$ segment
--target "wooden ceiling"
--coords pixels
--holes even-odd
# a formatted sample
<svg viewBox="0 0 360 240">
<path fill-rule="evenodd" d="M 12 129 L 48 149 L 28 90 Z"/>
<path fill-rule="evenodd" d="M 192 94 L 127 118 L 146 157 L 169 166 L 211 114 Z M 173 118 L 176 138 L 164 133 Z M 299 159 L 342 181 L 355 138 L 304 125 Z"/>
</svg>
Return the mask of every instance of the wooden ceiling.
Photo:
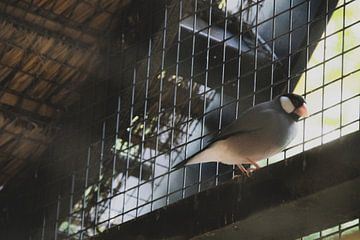
<svg viewBox="0 0 360 240">
<path fill-rule="evenodd" d="M 0 2 L 0 187 L 4 184 L 28 164 L 42 154 L 58 129 L 56 122 L 71 104 L 75 102 L 78 97 L 77 89 L 90 78 L 97 79 L 103 77 L 101 69 L 102 57 L 102 46 L 109 32 L 113 28 L 120 9 L 127 5 L 131 0 L 9 0 Z"/>
</svg>

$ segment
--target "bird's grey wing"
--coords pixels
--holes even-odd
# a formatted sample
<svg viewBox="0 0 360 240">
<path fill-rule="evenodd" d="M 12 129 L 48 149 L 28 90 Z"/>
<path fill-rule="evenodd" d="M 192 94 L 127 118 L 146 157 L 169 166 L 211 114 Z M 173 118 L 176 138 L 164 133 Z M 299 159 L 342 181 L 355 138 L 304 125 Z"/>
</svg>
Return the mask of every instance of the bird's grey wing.
<svg viewBox="0 0 360 240">
<path fill-rule="evenodd" d="M 267 103 L 257 105 L 254 107 L 246 111 L 236 120 L 222 129 L 209 143 L 210 144 L 216 141 L 225 139 L 236 134 L 240 134 L 247 133 L 255 131 L 260 130 L 266 126 L 270 117 L 276 114 L 276 109 L 272 108 L 271 103 L 267 102 Z"/>
<path fill-rule="evenodd" d="M 176 169 L 180 168 L 185 165 L 186 165 L 188 161 L 202 152 L 211 146 L 215 141 L 222 140 L 236 134 L 240 134 L 247 133 L 254 131 L 260 130 L 266 126 L 268 119 L 272 117 L 276 113 L 271 102 L 267 102 L 262 104 L 257 105 L 254 107 L 247 110 L 236 120 L 222 129 L 220 133 L 210 140 L 206 145 L 201 151 L 197 152 L 191 156 L 175 165 L 171 168 Z"/>
</svg>

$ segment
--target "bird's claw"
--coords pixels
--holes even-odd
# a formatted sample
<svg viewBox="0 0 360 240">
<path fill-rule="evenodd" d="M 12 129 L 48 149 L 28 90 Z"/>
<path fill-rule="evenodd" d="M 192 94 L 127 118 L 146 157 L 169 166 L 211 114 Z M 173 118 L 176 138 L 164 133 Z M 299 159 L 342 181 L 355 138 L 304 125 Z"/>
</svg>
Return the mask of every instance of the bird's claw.
<svg viewBox="0 0 360 240">
<path fill-rule="evenodd" d="M 237 164 L 237 166 L 241 172 L 243 174 L 239 175 L 234 175 L 233 178 L 234 179 L 240 178 L 241 176 L 246 175 L 247 177 L 251 177 L 251 174 L 258 169 L 259 169 L 259 165 L 255 162 L 251 161 L 251 162 L 255 167 L 256 168 L 251 168 L 247 169 L 241 164 Z"/>
<path fill-rule="evenodd" d="M 238 164 L 237 166 L 242 173 L 245 174 L 246 174 L 247 177 L 250 177 L 252 172 L 253 171 L 249 171 L 252 169 L 247 170 L 242 164 Z M 240 175 L 236 175 L 232 178 L 234 179 L 236 176 L 236 178 L 242 176 Z"/>
<path fill-rule="evenodd" d="M 232 180 L 238 180 L 244 175 L 238 174 L 236 176 L 235 174 L 232 178 Z"/>
</svg>

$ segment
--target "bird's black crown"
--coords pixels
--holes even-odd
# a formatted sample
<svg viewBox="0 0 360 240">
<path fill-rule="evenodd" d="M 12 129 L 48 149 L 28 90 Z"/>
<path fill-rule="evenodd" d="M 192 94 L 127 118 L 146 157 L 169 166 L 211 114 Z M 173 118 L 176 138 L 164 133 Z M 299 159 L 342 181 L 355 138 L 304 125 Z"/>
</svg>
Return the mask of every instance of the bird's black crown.
<svg viewBox="0 0 360 240">
<path fill-rule="evenodd" d="M 288 97 L 294 106 L 295 108 L 299 108 L 300 107 L 305 103 L 306 103 L 305 99 L 301 96 L 296 94 L 290 93 L 286 94 L 281 95 L 287 97 Z"/>
</svg>

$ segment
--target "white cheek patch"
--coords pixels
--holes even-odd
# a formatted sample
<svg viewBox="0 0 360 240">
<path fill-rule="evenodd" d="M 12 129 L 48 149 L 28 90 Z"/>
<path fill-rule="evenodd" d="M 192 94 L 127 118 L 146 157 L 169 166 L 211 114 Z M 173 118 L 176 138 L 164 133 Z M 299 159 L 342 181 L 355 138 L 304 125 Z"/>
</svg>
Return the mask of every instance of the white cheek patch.
<svg viewBox="0 0 360 240">
<path fill-rule="evenodd" d="M 295 107 L 291 101 L 288 97 L 283 96 L 281 97 L 280 98 L 281 107 L 285 110 L 284 111 L 288 113 L 292 113 L 295 109 Z"/>
</svg>

